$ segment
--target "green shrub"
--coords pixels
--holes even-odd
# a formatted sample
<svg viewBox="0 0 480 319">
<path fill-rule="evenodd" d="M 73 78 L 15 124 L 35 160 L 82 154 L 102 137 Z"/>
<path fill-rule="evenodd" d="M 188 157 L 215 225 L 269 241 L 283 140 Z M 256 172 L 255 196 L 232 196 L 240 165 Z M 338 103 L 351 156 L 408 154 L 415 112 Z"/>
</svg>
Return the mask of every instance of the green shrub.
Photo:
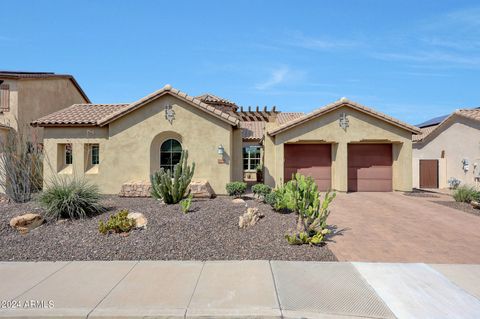
<svg viewBox="0 0 480 319">
<path fill-rule="evenodd" d="M 287 209 L 286 205 L 284 201 L 285 188 L 283 186 L 273 190 L 268 194 L 264 197 L 264 202 L 268 204 L 276 211 L 280 211 L 285 210 Z"/>
<path fill-rule="evenodd" d="M 127 210 L 122 210 L 117 213 L 110 216 L 106 222 L 100 221 L 98 228 L 100 233 L 105 235 L 111 233 L 126 233 L 135 227 L 135 220 L 127 218 L 129 211 Z"/>
<path fill-rule="evenodd" d="M 100 204 L 101 196 L 97 185 L 88 183 L 84 180 L 71 179 L 73 180 L 59 179 L 61 180 L 55 180 L 40 194 L 39 199 L 40 204 L 46 211 L 47 217 L 57 219 L 61 217 L 74 219 L 75 218 L 84 218 L 90 215 L 105 211 L 104 207 Z"/>
<path fill-rule="evenodd" d="M 464 185 L 465 186 L 459 186 L 455 191 L 453 194 L 453 198 L 458 202 L 464 202 L 469 203 L 473 200 L 474 201 L 479 201 L 480 199 L 480 192 L 478 191 L 473 187 Z"/>
<path fill-rule="evenodd" d="M 247 184 L 243 182 L 237 182 L 239 181 L 235 182 L 231 182 L 226 184 L 226 190 L 229 196 L 240 197 L 245 193 L 247 188 Z"/>
<path fill-rule="evenodd" d="M 192 201 L 193 196 L 191 195 L 190 194 L 187 198 L 183 199 L 180 203 L 181 209 L 184 214 L 188 213 L 190 209 Z"/>
<path fill-rule="evenodd" d="M 183 151 L 179 163 L 174 166 L 174 171 L 161 169 L 150 176 L 152 191 L 151 193 L 154 198 L 162 199 L 167 204 L 175 204 L 181 201 L 185 196 L 187 192 L 187 189 L 192 179 L 195 169 L 195 163 L 190 167 L 187 162 L 188 158 L 188 151 Z"/>
<path fill-rule="evenodd" d="M 283 205 L 288 209 L 298 214 L 297 227 L 297 233 L 293 234 L 287 234 L 285 237 L 290 244 L 307 244 L 317 245 L 323 242 L 326 234 L 330 233 L 327 227 L 327 219 L 330 213 L 329 206 L 335 197 L 335 193 L 331 194 L 327 192 L 322 203 L 317 185 L 311 177 L 306 177 L 297 173 L 292 180 L 285 185 L 285 191 L 283 197 Z"/>
<path fill-rule="evenodd" d="M 259 183 L 252 186 L 252 191 L 258 198 L 262 197 L 265 199 L 266 196 L 272 192 L 272 188 L 270 186 L 260 183 Z"/>
</svg>

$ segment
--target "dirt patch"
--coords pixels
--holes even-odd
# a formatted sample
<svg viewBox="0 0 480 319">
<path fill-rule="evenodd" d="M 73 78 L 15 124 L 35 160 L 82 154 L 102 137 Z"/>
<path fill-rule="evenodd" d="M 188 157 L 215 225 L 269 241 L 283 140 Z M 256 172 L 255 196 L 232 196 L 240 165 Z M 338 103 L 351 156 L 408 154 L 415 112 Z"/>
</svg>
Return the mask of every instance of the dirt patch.
<svg viewBox="0 0 480 319">
<path fill-rule="evenodd" d="M 450 201 L 432 201 L 432 202 L 449 207 L 468 213 L 475 215 L 480 216 L 480 210 L 478 209 L 473 208 L 471 204 L 462 202 Z"/>
<path fill-rule="evenodd" d="M 277 214 L 269 206 L 254 200 L 246 200 L 246 206 L 259 208 L 260 212 L 265 215 L 255 226 L 245 229 L 238 229 L 238 217 L 246 211 L 245 205 L 233 205 L 229 197 L 221 197 L 211 200 L 197 200 L 192 203 L 192 212 L 184 215 L 178 205 L 164 205 L 155 199 L 123 198 L 108 195 L 103 202 L 110 210 L 100 215 L 83 220 L 50 221 L 25 235 L 21 235 L 9 226 L 9 219 L 25 212 L 42 212 L 35 201 L 23 204 L 0 204 L 0 259 L 13 261 L 42 260 L 222 260 L 248 259 L 336 261 L 336 257 L 327 247 L 297 246 L 290 246 L 283 237 L 289 229 L 294 229 L 296 224 L 295 214 Z M 98 233 L 98 224 L 100 220 L 105 220 L 113 213 L 123 208 L 142 213 L 149 219 L 147 229 L 132 231 L 127 238 L 116 234 L 105 236 Z"/>
</svg>

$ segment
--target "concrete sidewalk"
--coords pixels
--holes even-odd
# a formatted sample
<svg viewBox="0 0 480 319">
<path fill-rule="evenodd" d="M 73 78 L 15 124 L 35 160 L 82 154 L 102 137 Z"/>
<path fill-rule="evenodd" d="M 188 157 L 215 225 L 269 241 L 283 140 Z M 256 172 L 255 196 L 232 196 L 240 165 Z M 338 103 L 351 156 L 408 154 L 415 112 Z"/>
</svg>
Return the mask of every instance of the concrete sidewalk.
<svg viewBox="0 0 480 319">
<path fill-rule="evenodd" d="M 75 318 L 143 318 L 147 317 L 164 318 L 206 317 L 217 318 L 382 318 L 480 318 L 480 265 L 437 265 L 415 264 L 348 263 L 261 261 L 112 261 L 108 262 L 92 261 L 88 262 L 0 262 L 0 317 L 19 318 L 50 318 L 54 317 Z"/>
</svg>

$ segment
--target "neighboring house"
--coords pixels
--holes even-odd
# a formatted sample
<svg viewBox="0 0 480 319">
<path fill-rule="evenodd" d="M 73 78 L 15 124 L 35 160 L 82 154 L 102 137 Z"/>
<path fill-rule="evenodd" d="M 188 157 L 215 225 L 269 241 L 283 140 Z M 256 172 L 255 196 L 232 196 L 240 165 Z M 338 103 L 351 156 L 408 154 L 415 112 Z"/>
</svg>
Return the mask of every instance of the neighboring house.
<svg viewBox="0 0 480 319">
<path fill-rule="evenodd" d="M 90 101 L 73 76 L 46 72 L 26 72 L 0 71 L 0 131 L 3 137 L 6 135 L 9 129 L 28 129 L 31 134 L 30 122 L 38 118 L 59 110 L 76 103 L 90 103 Z M 42 139 L 42 129 L 37 129 L 32 133 L 39 143 Z"/>
<path fill-rule="evenodd" d="M 44 149 L 45 153 L 44 174 L 47 179 L 54 176 L 81 177 L 98 184 L 103 193 L 111 194 L 118 193 L 123 184 L 138 181 L 148 181 L 150 175 L 162 167 L 172 169 L 179 159 L 182 150 L 188 150 L 190 162 L 194 161 L 196 165 L 194 180 L 207 180 L 217 194 L 225 194 L 225 183 L 242 180 L 254 180 L 253 172 L 262 161 L 266 183 L 272 186 L 279 185 L 289 178 L 293 172 L 301 172 L 311 176 L 316 180 L 322 190 L 331 189 L 342 191 L 389 191 L 393 190 L 410 191 L 412 186 L 412 135 L 421 132 L 417 128 L 353 102 L 343 99 L 307 115 L 299 113 L 282 113 L 272 109 L 239 110 L 236 104 L 210 94 L 205 94 L 196 98 L 167 85 L 161 89 L 131 104 L 77 104 L 34 121 L 31 125 L 45 128 Z"/>
<path fill-rule="evenodd" d="M 465 109 L 457 110 L 451 114 L 433 119 L 419 125 L 421 129 L 422 133 L 414 137 L 413 152 L 413 187 L 418 188 L 445 188 L 449 187 L 448 181 L 451 177 L 458 179 L 464 184 L 474 185 L 480 178 L 480 108 L 474 109 Z"/>
</svg>

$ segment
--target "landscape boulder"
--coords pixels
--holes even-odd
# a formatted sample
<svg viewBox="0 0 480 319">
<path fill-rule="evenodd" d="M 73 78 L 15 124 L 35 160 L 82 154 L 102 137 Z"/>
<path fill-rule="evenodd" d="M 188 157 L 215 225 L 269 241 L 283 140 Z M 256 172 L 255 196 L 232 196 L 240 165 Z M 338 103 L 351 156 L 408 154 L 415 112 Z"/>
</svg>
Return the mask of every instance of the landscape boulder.
<svg viewBox="0 0 480 319">
<path fill-rule="evenodd" d="M 211 198 L 215 196 L 215 194 L 212 188 L 207 180 L 195 180 L 190 183 L 189 187 L 190 193 L 194 198 Z"/>
<path fill-rule="evenodd" d="M 480 209 L 480 203 L 476 201 L 471 201 L 471 204 L 473 208 Z"/>
<path fill-rule="evenodd" d="M 233 204 L 245 204 L 245 200 L 241 198 L 234 198 L 232 201 Z"/>
<path fill-rule="evenodd" d="M 148 221 L 144 214 L 136 212 L 130 212 L 129 214 L 128 212 L 127 218 L 135 221 L 135 228 L 146 228 Z"/>
<path fill-rule="evenodd" d="M 258 208 L 254 207 L 249 207 L 251 208 L 248 208 L 246 213 L 239 217 L 239 227 L 242 228 L 246 228 L 252 226 L 254 226 L 260 219 L 264 217 L 259 211 Z"/>
<path fill-rule="evenodd" d="M 38 227 L 43 224 L 44 220 L 44 219 L 41 215 L 33 213 L 27 213 L 22 215 L 18 216 L 15 217 L 10 220 L 10 226 L 18 231 L 23 234 L 27 233 L 31 230 Z"/>
</svg>

